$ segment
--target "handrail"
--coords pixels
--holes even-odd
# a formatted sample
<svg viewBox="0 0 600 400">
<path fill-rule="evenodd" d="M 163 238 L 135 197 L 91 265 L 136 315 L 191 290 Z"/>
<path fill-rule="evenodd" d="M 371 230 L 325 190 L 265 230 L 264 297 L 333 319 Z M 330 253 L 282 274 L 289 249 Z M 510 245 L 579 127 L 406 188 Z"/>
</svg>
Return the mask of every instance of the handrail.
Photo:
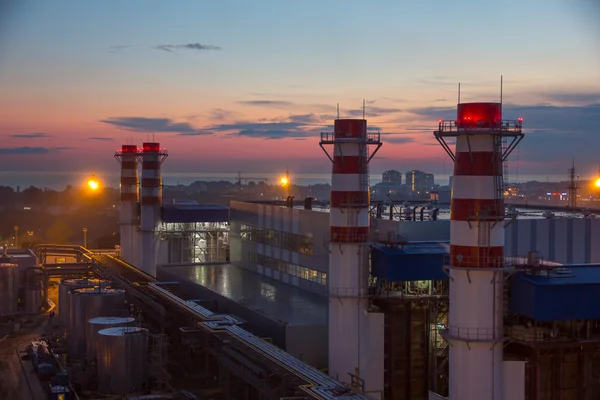
<svg viewBox="0 0 600 400">
<path fill-rule="evenodd" d="M 455 120 L 439 120 L 438 132 L 479 132 L 486 133 L 491 131 L 494 132 L 500 132 L 522 134 L 523 122 L 522 120 L 504 120 L 497 122 L 493 122 L 483 123 L 478 125 L 474 124 L 468 124 L 464 123 L 460 124 Z"/>
</svg>

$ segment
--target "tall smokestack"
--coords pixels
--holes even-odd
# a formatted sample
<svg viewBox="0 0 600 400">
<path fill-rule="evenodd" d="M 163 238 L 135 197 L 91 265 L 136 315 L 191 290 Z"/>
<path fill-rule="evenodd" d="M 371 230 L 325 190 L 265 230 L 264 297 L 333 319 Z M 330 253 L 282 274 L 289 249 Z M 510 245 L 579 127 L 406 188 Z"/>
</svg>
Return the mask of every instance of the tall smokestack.
<svg viewBox="0 0 600 400">
<path fill-rule="evenodd" d="M 138 200 L 138 186 L 139 182 L 138 175 L 137 145 L 122 145 L 122 148 L 116 152 L 114 156 L 121 165 L 120 190 L 120 240 L 121 256 L 130 263 L 137 262 L 134 258 L 137 252 Z"/>
<path fill-rule="evenodd" d="M 368 258 L 370 229 L 369 212 L 370 191 L 368 169 L 369 156 L 368 145 L 377 145 L 373 156 L 381 146 L 379 133 L 367 133 L 367 121 L 363 119 L 337 119 L 334 125 L 334 133 L 322 133 L 320 144 L 332 162 L 332 182 L 330 198 L 330 259 L 328 281 L 329 291 L 329 373 L 332 377 L 366 391 L 383 391 L 383 314 L 374 314 L 369 312 L 368 288 L 369 270 Z M 334 146 L 332 158 L 324 148 L 325 144 Z"/>
<path fill-rule="evenodd" d="M 433 133 L 455 163 L 451 207 L 450 261 L 448 266 L 450 277 L 450 294 L 449 325 L 445 335 L 450 344 L 449 400 L 503 400 L 503 303 L 504 231 L 503 162 L 522 138 L 522 120 L 512 121 L 502 121 L 502 105 L 498 103 L 458 103 L 457 121 L 440 121 L 438 130 Z M 449 137 L 456 139 L 456 150 L 453 154 L 444 140 Z M 502 143 L 505 138 L 511 141 L 504 152 Z"/>
<path fill-rule="evenodd" d="M 160 221 L 160 209 L 162 202 L 162 188 L 161 165 L 168 155 L 165 149 L 161 149 L 159 143 L 143 143 L 141 159 L 142 158 L 141 205 L 141 269 L 151 275 L 156 277 L 156 247 L 155 243 L 156 229 Z"/>
</svg>

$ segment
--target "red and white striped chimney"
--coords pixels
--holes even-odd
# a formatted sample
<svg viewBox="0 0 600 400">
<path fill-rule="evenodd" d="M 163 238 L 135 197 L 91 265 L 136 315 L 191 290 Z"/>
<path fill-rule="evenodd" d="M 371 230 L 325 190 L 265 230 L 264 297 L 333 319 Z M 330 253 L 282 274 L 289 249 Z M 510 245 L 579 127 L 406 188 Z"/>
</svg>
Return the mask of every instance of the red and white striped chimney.
<svg viewBox="0 0 600 400">
<path fill-rule="evenodd" d="M 161 167 L 162 163 L 168 156 L 166 149 L 161 149 L 159 143 L 150 142 L 143 144 L 141 156 L 142 162 L 141 194 L 140 198 L 141 210 L 141 269 L 152 276 L 156 276 L 156 231 L 160 221 L 160 208 L 162 204 L 162 186 Z"/>
<path fill-rule="evenodd" d="M 433 133 L 455 162 L 451 203 L 450 242 L 450 258 L 448 267 L 450 278 L 450 294 L 449 325 L 445 335 L 450 344 L 449 400 L 503 400 L 503 347 L 504 213 L 503 161 L 522 138 L 522 121 L 502 121 L 502 105 L 498 103 L 464 103 L 458 105 L 457 121 L 440 121 L 438 131 Z M 445 138 L 456 138 L 455 154 L 450 151 Z M 504 151 L 502 143 L 505 138 L 512 140 L 510 144 Z"/>
<path fill-rule="evenodd" d="M 368 145 L 377 145 L 373 155 L 381 146 L 379 133 L 367 133 L 367 120 L 361 119 L 335 119 L 334 134 L 322 133 L 320 145 L 330 144 L 334 146 L 333 158 L 325 151 L 332 162 L 332 179 L 330 199 L 330 260 L 327 280 L 329 289 L 329 375 L 343 382 L 353 383 L 367 391 L 383 391 L 383 314 L 369 314 L 368 286 L 369 280 L 369 247 L 370 225 L 369 211 L 370 193 L 368 166 L 370 159 Z"/>
<path fill-rule="evenodd" d="M 139 260 L 134 259 L 138 248 L 137 229 L 139 221 L 138 210 L 138 186 L 139 182 L 138 175 L 137 145 L 122 145 L 122 148 L 116 152 L 114 156 L 121 165 L 120 190 L 120 240 L 121 256 L 127 261 L 135 265 Z"/>
</svg>

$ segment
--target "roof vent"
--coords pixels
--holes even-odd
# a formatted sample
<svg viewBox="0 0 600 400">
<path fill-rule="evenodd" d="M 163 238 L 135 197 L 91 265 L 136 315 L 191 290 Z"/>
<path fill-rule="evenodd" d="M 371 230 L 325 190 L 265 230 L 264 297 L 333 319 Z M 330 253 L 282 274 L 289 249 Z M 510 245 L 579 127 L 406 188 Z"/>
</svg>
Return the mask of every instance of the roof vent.
<svg viewBox="0 0 600 400">
<path fill-rule="evenodd" d="M 527 257 L 527 265 L 533 267 L 539 267 L 540 265 L 540 261 L 539 252 L 537 251 L 529 251 Z"/>
</svg>

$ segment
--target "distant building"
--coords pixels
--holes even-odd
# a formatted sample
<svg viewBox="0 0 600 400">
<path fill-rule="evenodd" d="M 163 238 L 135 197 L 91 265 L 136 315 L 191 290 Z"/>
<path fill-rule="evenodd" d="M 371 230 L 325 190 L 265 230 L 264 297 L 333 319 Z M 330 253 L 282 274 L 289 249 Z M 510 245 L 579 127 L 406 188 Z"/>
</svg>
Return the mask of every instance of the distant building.
<svg viewBox="0 0 600 400">
<path fill-rule="evenodd" d="M 418 193 L 428 192 L 432 190 L 434 186 L 434 175 L 417 170 L 413 170 L 406 173 L 406 185 L 409 191 L 409 192 Z"/>
<path fill-rule="evenodd" d="M 382 173 L 382 183 L 388 184 L 396 186 L 400 186 L 402 183 L 402 173 L 396 170 L 389 170 Z"/>
</svg>

